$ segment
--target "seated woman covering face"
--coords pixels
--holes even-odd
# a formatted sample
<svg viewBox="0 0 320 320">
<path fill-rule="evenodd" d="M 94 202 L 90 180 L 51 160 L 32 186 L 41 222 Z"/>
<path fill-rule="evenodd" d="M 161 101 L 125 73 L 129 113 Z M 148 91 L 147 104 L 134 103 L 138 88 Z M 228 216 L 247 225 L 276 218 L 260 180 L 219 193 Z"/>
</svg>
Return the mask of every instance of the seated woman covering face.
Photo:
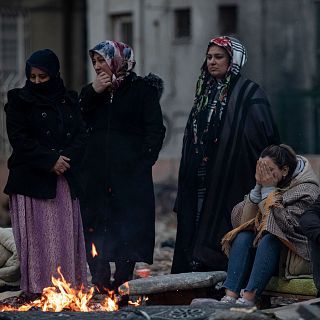
<svg viewBox="0 0 320 320">
<path fill-rule="evenodd" d="M 299 218 L 306 208 L 312 204 L 320 192 L 318 180 L 307 159 L 296 155 L 289 146 L 282 145 L 272 145 L 263 150 L 256 166 L 256 185 L 244 201 L 235 206 L 232 213 L 232 223 L 235 229 L 226 234 L 222 241 L 223 248 L 229 259 L 226 282 L 224 282 L 225 294 L 221 301 L 227 303 L 234 303 L 249 306 L 253 306 L 257 297 L 261 294 L 271 278 L 278 269 L 281 250 L 284 246 L 305 260 L 310 261 L 307 239 L 302 233 L 299 227 Z"/>
</svg>

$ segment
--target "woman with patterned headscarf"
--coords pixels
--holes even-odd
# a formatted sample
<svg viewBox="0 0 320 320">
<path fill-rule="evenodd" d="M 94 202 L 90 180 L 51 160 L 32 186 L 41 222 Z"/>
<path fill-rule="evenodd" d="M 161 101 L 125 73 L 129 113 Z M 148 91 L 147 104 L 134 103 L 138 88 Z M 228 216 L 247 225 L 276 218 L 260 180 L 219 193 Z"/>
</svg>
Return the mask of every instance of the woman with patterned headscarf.
<svg viewBox="0 0 320 320">
<path fill-rule="evenodd" d="M 206 50 L 206 55 L 196 87 L 194 102 L 185 131 L 179 174 L 178 191 L 175 207 L 177 214 L 178 224 L 176 242 L 172 269 L 172 273 L 213 270 L 225 270 L 227 266 L 227 259 L 222 252 L 220 243 L 223 235 L 232 228 L 230 218 L 232 208 L 247 194 L 255 180 L 255 164 L 262 150 L 270 144 L 279 142 L 278 132 L 271 113 L 269 103 L 265 94 L 257 84 L 241 75 L 240 71 L 246 60 L 246 51 L 244 47 L 237 39 L 225 36 L 211 39 Z"/>
<path fill-rule="evenodd" d="M 152 167 L 156 160 L 160 151 L 165 133 L 159 101 L 162 88 L 162 80 L 155 76 L 139 77 L 132 71 L 135 65 L 133 50 L 126 44 L 114 41 L 103 41 L 89 51 L 96 77 L 92 83 L 83 88 L 80 97 L 80 104 L 87 127 L 89 139 L 85 160 L 84 177 L 86 187 L 85 196 L 82 202 L 82 209 L 87 249 L 87 257 L 92 277 L 92 281 L 100 290 L 115 288 L 132 278 L 135 262 L 141 262 L 152 263 L 153 259 L 155 228 L 154 194 L 152 176 Z M 116 268 L 114 276 L 114 282 L 110 283 L 110 267 L 109 262 L 115 262 Z M 91 246 L 93 242 L 99 254 L 95 257 L 91 257 Z"/>
</svg>

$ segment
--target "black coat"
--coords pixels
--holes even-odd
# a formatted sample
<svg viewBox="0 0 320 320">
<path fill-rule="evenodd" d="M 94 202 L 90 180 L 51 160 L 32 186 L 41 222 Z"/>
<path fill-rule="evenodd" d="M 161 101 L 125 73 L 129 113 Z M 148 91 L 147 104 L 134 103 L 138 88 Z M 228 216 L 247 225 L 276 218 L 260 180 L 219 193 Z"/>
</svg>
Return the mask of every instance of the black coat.
<svg viewBox="0 0 320 320">
<path fill-rule="evenodd" d="M 319 246 L 320 244 L 320 197 L 318 197 L 316 201 L 314 203 L 310 208 L 306 210 L 300 219 L 300 225 L 304 234 L 306 235 L 308 239 L 315 243 Z"/>
<path fill-rule="evenodd" d="M 8 91 L 8 102 L 5 106 L 8 137 L 13 150 L 8 162 L 9 174 L 8 180 L 4 190 L 6 194 L 19 194 L 35 198 L 52 199 L 56 196 L 57 175 L 50 171 L 60 156 L 63 155 L 71 159 L 70 164 L 71 168 L 64 173 L 70 187 L 72 197 L 74 198 L 80 195 L 81 191 L 79 172 L 84 151 L 86 134 L 78 103 L 78 94 L 73 91 L 66 91 L 55 101 L 33 94 L 26 88 L 21 88 Z"/>
<path fill-rule="evenodd" d="M 309 243 L 311 250 L 312 265 L 314 282 L 318 290 L 318 298 L 320 294 L 320 195 L 316 200 L 304 213 L 300 219 L 300 224 L 302 231 L 307 237 L 309 239 Z"/>
<path fill-rule="evenodd" d="M 85 184 L 85 196 L 81 202 L 84 225 L 85 231 L 104 228 L 104 242 L 107 249 L 106 256 L 109 261 L 128 259 L 132 261 L 144 261 L 152 264 L 153 256 L 155 230 L 155 219 L 154 196 L 152 176 L 152 166 L 157 159 L 165 134 L 157 89 L 144 78 L 138 77 L 132 72 L 116 92 L 112 98 L 108 92 L 99 94 L 94 91 L 91 84 L 83 88 L 80 97 L 80 104 L 89 134 L 89 140 L 85 158 L 84 178 Z"/>
<path fill-rule="evenodd" d="M 173 273 L 187 272 L 194 270 L 224 270 L 227 266 L 227 258 L 222 252 L 220 243 L 223 235 L 232 229 L 231 220 L 231 212 L 233 207 L 243 199 L 244 195 L 248 193 L 255 183 L 255 174 L 256 162 L 262 150 L 267 146 L 274 143 L 279 143 L 279 136 L 270 109 L 269 103 L 264 93 L 256 83 L 239 76 L 231 90 L 222 124 L 219 142 L 212 141 L 206 178 L 206 194 L 199 223 L 197 229 L 195 219 L 197 208 L 197 170 L 194 146 L 192 141 L 193 135 L 190 118 L 187 125 L 184 138 L 181 162 L 179 172 L 178 193 L 175 208 L 178 220 L 177 236 L 172 269 Z"/>
</svg>

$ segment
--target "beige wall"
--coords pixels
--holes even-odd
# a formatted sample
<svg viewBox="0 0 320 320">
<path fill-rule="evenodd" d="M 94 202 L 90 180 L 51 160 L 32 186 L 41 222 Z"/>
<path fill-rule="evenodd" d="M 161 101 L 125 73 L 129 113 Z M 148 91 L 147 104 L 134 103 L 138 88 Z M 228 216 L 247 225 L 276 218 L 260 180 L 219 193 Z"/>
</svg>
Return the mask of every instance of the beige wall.
<svg viewBox="0 0 320 320">
<path fill-rule="evenodd" d="M 66 1 L 62 0 L 15 0 L 11 1 L 5 0 L 0 0 L 0 10 L 16 9 L 25 11 L 27 18 L 27 25 L 28 41 L 26 51 L 26 57 L 36 50 L 46 48 L 50 48 L 58 55 L 61 65 L 61 73 L 68 86 L 74 89 L 79 90 L 86 82 L 86 64 L 85 56 L 87 56 L 86 48 L 85 17 L 85 0 L 70 0 Z M 67 7 L 69 3 L 72 7 Z"/>
<path fill-rule="evenodd" d="M 154 72 L 164 78 L 165 90 L 161 101 L 163 112 L 170 126 L 165 144 L 160 155 L 161 159 L 178 159 L 180 155 L 184 127 L 193 101 L 195 85 L 204 57 L 207 41 L 220 33 L 218 11 L 219 5 L 238 5 L 238 23 L 236 36 L 243 42 L 248 51 L 248 61 L 242 73 L 260 84 L 267 93 L 273 107 L 273 111 L 280 125 L 285 128 L 280 112 L 282 102 L 278 96 L 288 90 L 286 88 L 311 89 L 316 75 L 316 39 L 315 0 L 309 0 L 182 0 L 87 0 L 88 8 L 88 31 L 93 44 L 113 37 L 110 17 L 115 14 L 132 13 L 134 28 L 134 49 L 137 61 L 136 69 L 138 73 Z M 174 9 L 190 7 L 192 13 L 191 38 L 184 42 L 174 40 Z M 293 133 L 299 131 L 302 143 L 307 144 L 307 150 L 315 150 L 313 113 L 305 111 Z M 294 137 L 284 143 L 295 144 Z M 88 69 L 92 72 L 90 64 Z"/>
<path fill-rule="evenodd" d="M 56 52 L 60 60 L 61 66 L 61 74 L 64 79 L 69 78 L 69 87 L 78 90 L 86 83 L 86 69 L 84 57 L 87 55 L 85 44 L 86 38 L 84 22 L 85 23 L 84 0 L 0 0 L 0 11 L 12 11 L 16 10 L 25 12 L 27 19 L 26 27 L 27 39 L 26 50 L 24 59 L 30 55 L 33 51 L 44 48 L 49 48 Z M 7 198 L 2 191 L 7 179 L 6 159 L 7 155 L 0 154 L 0 212 L 3 204 Z M 66 9 L 68 4 L 72 4 L 70 19 L 66 20 Z M 0 130 L 4 137 L 6 136 L 4 125 L 5 122 L 0 121 Z M 24 79 L 24 62 L 20 68 L 20 72 Z M 0 98 L 0 112 L 3 112 L 3 103 Z M 2 113 L 0 118 L 2 121 Z M 69 74 L 66 73 L 69 69 Z"/>
</svg>

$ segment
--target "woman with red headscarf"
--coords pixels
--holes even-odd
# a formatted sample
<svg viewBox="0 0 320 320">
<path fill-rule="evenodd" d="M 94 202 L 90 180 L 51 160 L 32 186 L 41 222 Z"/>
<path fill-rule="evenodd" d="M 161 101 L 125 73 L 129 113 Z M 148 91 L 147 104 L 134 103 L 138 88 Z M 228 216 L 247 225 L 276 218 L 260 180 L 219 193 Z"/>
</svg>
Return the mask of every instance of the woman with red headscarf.
<svg viewBox="0 0 320 320">
<path fill-rule="evenodd" d="M 262 150 L 268 145 L 279 142 L 279 138 L 266 95 L 256 83 L 243 77 L 239 72 L 246 61 L 246 51 L 243 45 L 236 39 L 224 36 L 210 40 L 206 51 L 206 55 L 196 87 L 195 97 L 185 131 L 179 174 L 178 191 L 175 207 L 177 214 L 178 224 L 176 242 L 172 269 L 172 273 L 177 273 L 193 271 L 224 270 L 227 266 L 227 259 L 222 252 L 220 243 L 223 235 L 232 228 L 230 218 L 232 209 L 250 189 L 255 180 L 255 164 Z"/>
<path fill-rule="evenodd" d="M 139 77 L 132 71 L 135 65 L 132 48 L 124 43 L 106 40 L 98 44 L 89 51 L 96 77 L 92 83 L 83 88 L 80 97 L 80 104 L 87 127 L 89 139 L 85 160 L 84 177 L 86 187 L 82 207 L 87 248 L 87 257 L 92 277 L 92 282 L 101 290 L 115 288 L 132 278 L 135 262 L 141 262 L 152 263 L 153 259 L 155 228 L 155 218 L 154 197 L 152 175 L 152 167 L 157 159 L 161 147 L 165 132 L 159 100 L 161 93 L 162 80 L 154 76 Z M 113 284 L 109 281 L 111 275 L 109 262 L 115 262 L 116 268 Z M 93 258 L 90 253 L 93 242 L 96 246 L 99 255 Z"/>
</svg>

